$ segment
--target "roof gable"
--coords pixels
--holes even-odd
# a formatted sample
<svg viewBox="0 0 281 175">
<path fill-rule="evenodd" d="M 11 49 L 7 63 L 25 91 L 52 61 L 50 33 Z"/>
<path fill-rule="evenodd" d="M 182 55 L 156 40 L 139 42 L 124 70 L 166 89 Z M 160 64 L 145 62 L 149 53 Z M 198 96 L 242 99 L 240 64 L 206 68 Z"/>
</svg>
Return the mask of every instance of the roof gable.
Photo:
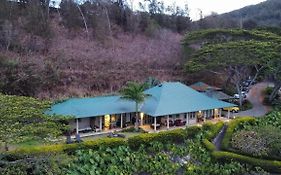
<svg viewBox="0 0 281 175">
<path fill-rule="evenodd" d="M 234 104 L 228 103 L 211 98 L 205 95 L 200 93 L 189 87 L 183 84 L 178 82 L 174 83 L 170 82 L 166 82 L 159 86 L 154 87 L 145 91 L 145 93 L 149 94 L 152 96 L 146 100 L 142 108 L 142 111 L 152 116 L 158 116 L 183 113 L 199 111 L 200 110 L 205 110 L 219 108 L 234 106 Z"/>
</svg>

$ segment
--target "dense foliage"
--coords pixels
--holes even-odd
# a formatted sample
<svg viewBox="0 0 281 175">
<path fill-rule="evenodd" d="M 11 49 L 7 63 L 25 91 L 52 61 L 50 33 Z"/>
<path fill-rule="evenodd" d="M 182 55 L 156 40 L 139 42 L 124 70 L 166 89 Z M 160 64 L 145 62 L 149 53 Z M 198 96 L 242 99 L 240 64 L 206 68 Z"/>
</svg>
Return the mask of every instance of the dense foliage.
<svg viewBox="0 0 281 175">
<path fill-rule="evenodd" d="M 231 147 L 237 151 L 241 152 L 243 154 L 251 155 L 261 157 L 273 159 L 280 159 L 281 155 L 281 123 L 280 125 L 281 120 L 281 116 L 280 112 L 275 111 L 263 118 L 258 119 L 254 122 L 246 122 L 237 127 L 232 139 L 231 143 Z"/>
<path fill-rule="evenodd" d="M 241 93 L 243 87 L 242 82 L 252 76 L 254 81 L 259 77 L 263 76 L 264 77 L 268 76 L 272 77 L 275 87 L 268 100 L 270 103 L 276 97 L 278 90 L 281 86 L 281 79 L 280 74 L 281 70 L 280 55 L 281 44 L 280 46 L 281 37 L 277 34 L 261 30 L 221 29 L 213 29 L 211 30 L 196 31 L 186 35 L 183 44 L 186 50 L 188 50 L 187 55 L 192 56 L 187 61 L 185 66 L 187 71 L 193 73 L 207 71 L 220 75 L 224 75 L 227 83 L 232 83 L 235 87 L 240 97 L 239 101 L 239 105 L 242 106 L 243 101 Z M 194 50 L 190 50 L 194 47 L 194 43 L 198 47 Z"/>
<path fill-rule="evenodd" d="M 195 175 L 211 174 L 218 175 L 223 174 L 227 175 L 236 174 L 240 174 L 246 171 L 245 167 L 238 163 L 220 164 L 212 162 L 210 155 L 202 145 L 198 142 L 194 142 L 190 140 L 181 145 L 171 144 L 164 144 L 157 142 L 151 142 L 150 145 L 140 147 L 137 151 L 133 151 L 129 148 L 124 146 L 113 149 L 101 149 L 97 151 L 93 151 L 91 150 L 83 152 L 79 152 L 75 155 L 78 157 L 70 166 L 68 170 L 68 174 L 109 174 L 107 173 L 116 174 L 175 174 L 177 173 L 182 174 Z"/>
<path fill-rule="evenodd" d="M 0 131 L 0 142 L 6 144 L 6 149 L 8 149 L 8 144 L 14 143 L 18 143 L 33 139 L 43 141 L 47 141 L 50 139 L 62 134 L 67 128 L 66 123 L 66 117 L 51 117 L 44 114 L 45 110 L 52 104 L 50 102 L 38 100 L 30 97 L 24 97 L 4 95 L 0 94 Z"/>
<path fill-rule="evenodd" d="M 251 117 L 240 117 L 242 118 L 237 118 L 228 123 L 226 132 L 222 141 L 221 146 L 223 150 L 227 150 L 229 148 L 231 139 L 233 135 L 233 134 L 237 128 L 238 128 L 240 124 L 247 123 L 245 122 L 251 123 L 255 122 L 255 118 Z"/>
<path fill-rule="evenodd" d="M 144 134 L 148 139 L 150 135 L 157 140 L 151 141 L 133 148 L 122 139 L 102 139 L 94 141 L 86 141 L 81 143 L 58 146 L 58 150 L 55 146 L 49 146 L 26 149 L 19 150 L 6 155 L 0 162 L 0 168 L 1 172 L 7 172 L 7 174 L 19 173 L 24 174 L 44 174 L 47 169 L 49 174 L 68 174 L 72 175 L 85 174 L 159 174 L 175 174 L 198 175 L 204 175 L 208 174 L 219 175 L 245 174 L 258 173 L 267 174 L 261 169 L 231 161 L 216 163 L 213 159 L 210 152 L 202 144 L 202 139 L 209 138 L 213 138 L 222 127 L 224 123 L 220 123 L 213 125 L 210 123 L 205 124 L 203 128 L 197 127 L 189 127 L 184 130 L 180 130 L 164 132 L 159 135 L 152 134 Z M 178 133 L 182 133 L 186 136 L 180 138 L 181 142 L 177 142 Z"/>
</svg>

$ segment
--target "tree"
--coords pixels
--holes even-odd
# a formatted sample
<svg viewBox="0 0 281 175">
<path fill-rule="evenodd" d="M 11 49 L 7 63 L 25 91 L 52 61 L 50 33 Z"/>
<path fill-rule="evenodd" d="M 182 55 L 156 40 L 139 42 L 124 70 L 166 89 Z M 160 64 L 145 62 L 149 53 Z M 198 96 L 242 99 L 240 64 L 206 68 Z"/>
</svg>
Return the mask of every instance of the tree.
<svg viewBox="0 0 281 175">
<path fill-rule="evenodd" d="M 145 84 L 141 84 L 133 82 L 129 82 L 126 87 L 122 89 L 120 93 L 121 95 L 121 99 L 123 99 L 135 102 L 136 120 L 135 125 L 135 129 L 138 130 L 139 124 L 139 110 L 140 106 L 145 100 L 145 99 L 149 97 L 149 95 L 144 93 L 145 88 L 146 90 L 147 85 Z"/>
<path fill-rule="evenodd" d="M 243 98 L 242 93 L 242 84 L 243 80 L 247 79 L 250 75 L 254 73 L 256 78 L 262 70 L 266 68 L 268 61 L 276 58 L 275 51 L 271 43 L 254 41 L 237 41 L 233 42 L 229 42 L 220 44 L 214 44 L 208 45 L 204 47 L 195 54 L 194 54 L 192 59 L 187 62 L 186 67 L 188 71 L 198 71 L 207 70 L 217 74 L 223 74 L 227 73 L 227 76 L 235 86 L 237 91 L 240 95 L 239 104 L 241 107 Z"/>
<path fill-rule="evenodd" d="M 184 45 L 187 50 L 191 45 L 195 43 L 200 46 L 196 51 L 189 54 L 193 57 L 187 62 L 186 67 L 188 71 L 193 72 L 207 70 L 217 74 L 223 74 L 227 73 L 227 80 L 231 80 L 240 95 L 239 105 L 242 105 L 242 94 L 241 96 L 242 87 L 241 82 L 250 76 L 254 74 L 254 79 L 256 79 L 261 72 L 264 71 L 271 75 L 278 72 L 278 63 L 280 63 L 280 49 L 281 39 L 278 35 L 266 31 L 246 30 L 234 29 L 236 30 L 217 29 L 213 30 L 204 30 L 191 33 L 185 38 Z M 277 80 L 276 82 L 276 88 L 278 88 Z"/>
<path fill-rule="evenodd" d="M 4 95 L 0 94 L 0 123 L 1 121 L 0 130 L 0 142 L 5 143 L 5 149 L 8 150 L 10 144 L 15 143 L 19 143 L 24 142 L 30 140 L 34 140 L 47 141 L 52 138 L 56 137 L 60 135 L 68 128 L 65 121 L 68 119 L 64 117 L 54 116 L 48 116 L 43 113 L 48 108 L 49 108 L 51 103 L 47 101 L 41 101 L 30 97 L 16 96 Z"/>
<path fill-rule="evenodd" d="M 281 58 L 280 60 L 281 55 L 278 55 L 280 56 L 275 58 L 277 59 L 273 59 L 268 62 L 268 67 L 266 71 L 268 75 L 271 75 L 273 79 L 275 85 L 273 90 L 269 97 L 269 101 L 271 104 L 276 97 L 278 93 L 280 88 L 281 88 Z M 279 45 L 279 49 L 281 49 L 280 47 Z"/>
</svg>

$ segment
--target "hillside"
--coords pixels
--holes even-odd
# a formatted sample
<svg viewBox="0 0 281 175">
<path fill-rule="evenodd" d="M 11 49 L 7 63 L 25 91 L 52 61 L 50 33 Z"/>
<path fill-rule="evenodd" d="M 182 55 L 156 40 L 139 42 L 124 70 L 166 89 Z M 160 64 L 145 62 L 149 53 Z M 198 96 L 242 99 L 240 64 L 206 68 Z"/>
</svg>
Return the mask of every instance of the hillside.
<svg viewBox="0 0 281 175">
<path fill-rule="evenodd" d="M 82 30 L 79 35 L 74 36 L 70 36 L 69 32 L 61 26 L 54 22 L 52 28 L 55 28 L 52 41 L 49 45 L 48 52 L 44 53 L 40 52 L 34 52 L 26 54 L 21 54 L 14 52 L 2 52 L 0 54 L 16 60 L 21 64 L 28 62 L 28 64 L 34 64 L 37 70 L 35 73 L 43 71 L 42 65 L 50 64 L 59 74 L 59 79 L 54 86 L 36 91 L 35 96 L 44 97 L 59 98 L 65 96 L 76 96 L 93 95 L 103 93 L 113 92 L 120 89 L 127 81 L 144 81 L 150 76 L 154 77 L 161 80 L 185 80 L 180 66 L 181 60 L 181 50 L 180 41 L 182 36 L 167 30 L 161 30 L 161 35 L 156 38 L 151 38 L 141 34 L 135 35 L 122 32 L 116 33 L 116 37 L 112 40 L 108 40 L 104 43 L 93 39 L 88 40 Z M 40 47 L 40 41 L 34 42 L 35 47 Z"/>
<path fill-rule="evenodd" d="M 231 18 L 231 19 L 239 21 L 242 16 L 243 21 L 246 22 L 250 20 L 255 23 L 259 26 L 273 26 L 278 27 L 276 26 L 281 26 L 281 1 L 279 0 L 268 0 L 259 4 L 245 7 L 244 8 L 221 15 L 221 17 L 226 18 Z"/>
<path fill-rule="evenodd" d="M 267 1 L 254 5 L 249 6 L 233 11 L 223 14 L 219 15 L 215 13 L 200 20 L 196 22 L 195 21 L 195 25 L 199 26 L 199 28 L 237 28 L 243 26 L 243 28 L 248 29 L 252 29 L 256 27 L 280 27 L 281 25 L 281 1 L 279 0 L 267 0 Z"/>
<path fill-rule="evenodd" d="M 17 3 L 6 1 L 0 1 L 0 92 L 6 94 L 30 96 L 57 99 L 75 96 L 86 96 L 117 92 L 128 81 L 144 81 L 149 77 L 154 77 L 162 81 L 179 80 L 184 81 L 188 80 L 182 70 L 181 40 L 191 20 L 178 8 L 173 10 L 172 15 L 165 15 L 164 9 L 160 9 L 156 3 L 157 10 L 152 8 L 149 12 L 132 12 L 127 3 L 120 1 L 102 1 L 92 2 L 88 1 L 80 5 L 73 1 L 62 1 L 59 9 L 49 8 L 49 1 L 21 1 Z"/>
</svg>

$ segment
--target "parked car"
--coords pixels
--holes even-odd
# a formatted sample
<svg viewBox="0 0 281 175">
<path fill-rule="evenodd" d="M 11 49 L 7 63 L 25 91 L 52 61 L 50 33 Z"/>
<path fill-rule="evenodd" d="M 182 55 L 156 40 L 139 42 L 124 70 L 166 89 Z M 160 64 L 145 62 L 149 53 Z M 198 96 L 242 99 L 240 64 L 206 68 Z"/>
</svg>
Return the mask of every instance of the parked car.
<svg viewBox="0 0 281 175">
<path fill-rule="evenodd" d="M 240 107 L 229 107 L 227 108 L 223 108 L 224 111 L 228 111 L 228 109 L 231 113 L 232 112 L 238 113 L 240 109 L 238 108 Z"/>
<path fill-rule="evenodd" d="M 247 98 L 247 93 L 244 91 L 242 91 L 241 94 L 243 98 Z M 241 98 L 240 97 L 239 94 L 234 94 L 234 96 L 233 97 L 237 99 Z"/>
<path fill-rule="evenodd" d="M 175 122 L 175 126 L 182 126 L 186 125 L 186 121 L 180 120 L 182 119 L 179 119 L 175 120 L 174 124 Z"/>
</svg>

